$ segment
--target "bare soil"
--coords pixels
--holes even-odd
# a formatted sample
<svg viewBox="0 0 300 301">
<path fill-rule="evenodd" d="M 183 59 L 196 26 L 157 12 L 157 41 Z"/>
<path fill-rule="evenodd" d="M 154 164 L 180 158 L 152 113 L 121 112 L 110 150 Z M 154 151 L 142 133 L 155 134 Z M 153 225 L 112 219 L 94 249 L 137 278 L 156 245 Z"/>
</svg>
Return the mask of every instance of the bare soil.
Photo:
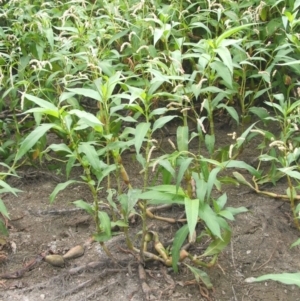
<svg viewBox="0 0 300 301">
<path fill-rule="evenodd" d="M 1 264 L 0 301 L 14 301 L 63 300 L 67 301 L 96 300 L 124 301 L 152 300 L 260 301 L 300 301 L 299 287 L 284 285 L 276 282 L 246 283 L 244 279 L 269 273 L 296 272 L 300 270 L 299 247 L 288 248 L 300 236 L 293 223 L 289 203 L 284 201 L 261 196 L 253 193 L 245 186 L 235 187 L 227 185 L 222 187 L 228 196 L 228 206 L 236 207 L 245 206 L 250 209 L 247 213 L 239 214 L 231 224 L 233 232 L 231 244 L 220 254 L 218 262 L 213 268 L 205 270 L 209 275 L 214 286 L 214 290 L 206 290 L 204 286 L 198 286 L 192 282 L 194 275 L 182 264 L 177 275 L 170 269 L 157 262 L 149 262 L 144 266 L 145 280 L 139 278 L 138 269 L 139 265 L 135 256 L 128 251 L 122 234 L 115 237 L 106 244 L 118 262 L 114 262 L 108 258 L 97 243 L 91 243 L 90 237 L 94 230 L 93 219 L 84 211 L 74 211 L 73 201 L 80 199 L 91 201 L 91 196 L 86 187 L 79 185 L 72 185 L 59 194 L 54 204 L 49 204 L 49 196 L 57 184 L 65 181 L 64 175 L 51 172 L 44 166 L 43 168 L 25 167 L 18 171 L 21 178 L 9 180 L 11 184 L 23 191 L 16 197 L 7 194 L 2 197 L 10 213 L 9 230 L 9 237 L 0 240 L 2 250 L 0 254 Z M 65 261 L 64 267 L 55 267 L 42 260 L 41 253 L 65 254 L 68 250 L 77 245 L 85 245 L 84 256 Z M 180 226 L 149 219 L 149 228 L 158 232 L 162 243 L 167 243 Z M 141 178 L 139 166 L 135 164 L 131 154 L 127 154 L 122 157 L 135 187 L 141 187 Z M 225 126 L 221 124 L 217 126 L 219 145 L 225 145 L 231 141 Z M 161 214 L 166 216 L 179 217 L 185 209 L 175 207 Z M 278 193 L 284 193 L 287 185 L 283 182 L 267 188 Z M 243 154 L 245 160 L 255 156 L 254 146 L 250 144 Z M 140 231 L 141 222 L 137 219 L 131 226 L 133 233 Z M 194 246 L 194 252 L 203 253 L 203 246 Z M 165 138 L 162 145 L 167 145 L 166 139 L 176 140 L 174 135 Z M 78 178 L 81 170 L 75 170 L 73 177 Z M 139 245 L 138 234 L 134 239 L 135 244 Z M 142 286 L 148 290 L 148 294 L 143 293 Z M 15 279 L 6 279 L 7 274 Z M 168 131 L 175 131 L 176 125 Z"/>
</svg>

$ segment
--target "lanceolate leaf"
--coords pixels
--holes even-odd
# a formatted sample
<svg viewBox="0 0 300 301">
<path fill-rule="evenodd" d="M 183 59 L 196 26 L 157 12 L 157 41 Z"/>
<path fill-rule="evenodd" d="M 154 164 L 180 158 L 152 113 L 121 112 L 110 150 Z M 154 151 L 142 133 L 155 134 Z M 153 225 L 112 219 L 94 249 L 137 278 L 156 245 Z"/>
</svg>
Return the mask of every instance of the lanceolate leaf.
<svg viewBox="0 0 300 301">
<path fill-rule="evenodd" d="M 154 122 L 153 128 L 152 130 L 153 132 L 158 129 L 162 127 L 171 120 L 175 118 L 176 117 L 178 116 L 164 116 L 162 117 L 161 117 Z"/>
<path fill-rule="evenodd" d="M 227 47 L 221 46 L 214 50 L 218 53 L 218 54 L 222 60 L 224 64 L 229 70 L 232 75 L 233 73 L 233 65 L 232 58 L 230 52 Z"/>
<path fill-rule="evenodd" d="M 101 97 L 99 93 L 96 91 L 92 89 L 84 88 L 74 88 L 70 89 L 66 89 L 69 91 L 74 93 L 75 94 L 80 95 L 97 100 L 97 101 L 101 101 Z"/>
<path fill-rule="evenodd" d="M 178 272 L 178 268 L 177 264 L 179 260 L 180 254 L 180 250 L 189 233 L 188 225 L 185 225 L 179 229 L 176 233 L 174 239 L 172 247 L 172 266 L 174 271 L 177 272 Z"/>
<path fill-rule="evenodd" d="M 190 164 L 193 160 L 193 158 L 183 158 L 180 163 L 180 167 L 178 173 L 178 175 L 176 181 L 176 189 L 178 190 L 180 186 L 180 184 L 183 178 L 185 173 L 189 167 Z"/>
<path fill-rule="evenodd" d="M 199 211 L 199 216 L 205 223 L 209 229 L 212 233 L 214 235 L 221 239 L 222 239 L 221 234 L 220 225 L 219 225 L 217 217 L 215 213 L 210 207 L 208 204 L 203 201 L 200 202 Z"/>
<path fill-rule="evenodd" d="M 190 199 L 186 197 L 185 200 L 185 210 L 190 236 L 192 236 L 195 230 L 197 224 L 198 218 L 199 203 L 199 199 Z"/>
<path fill-rule="evenodd" d="M 42 108 L 47 109 L 54 111 L 58 111 L 58 108 L 52 103 L 44 100 L 40 98 L 29 94 L 25 94 L 25 98 L 26 98 L 31 101 L 35 103 Z"/>
<path fill-rule="evenodd" d="M 63 190 L 68 186 L 75 183 L 82 183 L 82 182 L 74 180 L 69 180 L 63 183 L 60 183 L 58 184 L 50 195 L 50 203 L 53 203 L 55 199 L 55 198 L 59 192 Z"/>
<path fill-rule="evenodd" d="M 277 281 L 285 284 L 292 285 L 298 285 L 296 286 L 300 287 L 300 273 L 283 273 L 281 274 L 269 274 L 258 277 L 254 279 L 253 278 L 253 282 L 259 282 L 269 280 Z"/>
<path fill-rule="evenodd" d="M 2 199 L 0 199 L 0 213 L 7 218 L 10 219 L 9 214 L 5 205 Z M 1 233 L 1 229 L 0 231 Z"/>
<path fill-rule="evenodd" d="M 251 23 L 247 24 L 231 28 L 224 32 L 216 39 L 215 43 L 217 47 L 218 47 L 223 40 L 244 29 L 250 26 L 255 25 L 257 24 L 255 23 Z"/>
<path fill-rule="evenodd" d="M 252 189 L 255 189 L 241 174 L 237 172 L 233 172 L 234 177 L 238 180 L 238 182 L 244 185 L 246 185 Z"/>
<path fill-rule="evenodd" d="M 83 209 L 89 214 L 92 215 L 94 214 L 94 210 L 91 204 L 88 203 L 82 200 L 78 200 L 73 202 L 76 207 Z"/>
<path fill-rule="evenodd" d="M 21 144 L 19 149 L 16 155 L 15 159 L 16 161 L 22 158 L 37 142 L 47 131 L 56 126 L 54 125 L 56 124 L 46 124 L 46 123 L 39 126 L 30 133 Z"/>
<path fill-rule="evenodd" d="M 135 143 L 136 153 L 139 153 L 143 142 L 147 134 L 151 124 L 150 123 L 142 122 L 144 123 L 139 123 L 136 128 L 135 139 Z"/>
<path fill-rule="evenodd" d="M 198 283 L 203 282 L 208 289 L 212 289 L 213 287 L 213 286 L 210 280 L 208 274 L 203 271 L 197 268 L 190 266 L 187 264 L 185 264 L 191 271 L 194 274 L 195 278 Z"/>
<path fill-rule="evenodd" d="M 225 231 L 222 236 L 222 239 L 219 238 L 213 241 L 208 247 L 202 256 L 204 257 L 207 256 L 211 256 L 217 254 L 218 254 L 229 244 L 231 237 L 231 232 L 229 231 Z"/>
<path fill-rule="evenodd" d="M 15 195 L 16 196 L 17 194 L 15 193 L 20 192 L 22 191 L 16 188 L 11 187 L 9 184 L 2 180 L 0 180 L 0 188 L 3 188 L 1 189 L 0 189 L 1 193 L 6 192 L 4 193 L 9 192 Z"/>
<path fill-rule="evenodd" d="M 188 151 L 188 142 L 189 136 L 188 127 L 186 126 L 179 126 L 177 129 L 177 143 L 178 149 L 180 152 L 184 151 Z"/>
<path fill-rule="evenodd" d="M 86 156 L 89 163 L 96 171 L 100 171 L 101 169 L 101 162 L 96 151 L 94 146 L 86 142 L 84 142 L 79 145 L 78 150 L 80 153 L 84 153 Z"/>
</svg>

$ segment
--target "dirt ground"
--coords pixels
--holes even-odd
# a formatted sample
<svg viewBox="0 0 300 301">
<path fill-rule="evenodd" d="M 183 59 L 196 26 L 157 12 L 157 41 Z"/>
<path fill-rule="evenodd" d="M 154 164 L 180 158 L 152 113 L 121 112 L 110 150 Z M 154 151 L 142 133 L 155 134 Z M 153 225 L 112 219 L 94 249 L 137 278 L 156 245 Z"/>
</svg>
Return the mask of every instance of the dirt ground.
<svg viewBox="0 0 300 301">
<path fill-rule="evenodd" d="M 23 191 L 16 197 L 7 194 L 2 197 L 10 213 L 9 230 L 9 238 L 0 240 L 2 248 L 0 255 L 1 263 L 0 301 L 30 301 L 49 300 L 82 301 L 86 300 L 135 301 L 145 300 L 146 296 L 142 292 L 141 286 L 145 284 L 138 275 L 138 263 L 132 254 L 125 252 L 126 244 L 122 235 L 114 237 L 107 245 L 114 257 L 118 259 L 118 265 L 107 257 L 97 243 L 90 243 L 89 239 L 94 230 L 94 223 L 90 216 L 82 211 L 73 211 L 74 207 L 71 202 L 80 199 L 91 201 L 90 193 L 84 186 L 73 185 L 59 194 L 55 203 L 50 205 L 49 196 L 57 184 L 65 181 L 64 175 L 48 171 L 45 165 L 43 168 L 25 167 L 18 171 L 21 178 L 10 180 L 11 184 Z M 246 213 L 237 215 L 235 221 L 231 223 L 233 234 L 231 244 L 220 254 L 218 262 L 213 268 L 205 270 L 209 275 L 214 286 L 213 290 L 206 291 L 191 283 L 193 276 L 185 266 L 181 265 L 179 274 L 175 274 L 172 270 L 158 263 L 147 263 L 145 267 L 146 282 L 149 287 L 149 300 L 179 300 L 238 301 L 300 301 L 299 287 L 289 286 L 274 282 L 246 283 L 244 279 L 269 273 L 296 272 L 300 270 L 299 247 L 288 248 L 300 235 L 293 225 L 289 203 L 262 196 L 250 192 L 246 186 L 235 187 L 226 185 L 222 190 L 228 194 L 228 206 L 236 207 L 245 206 L 250 210 Z M 40 254 L 47 251 L 56 254 L 65 254 L 68 250 L 77 245 L 85 245 L 84 255 L 74 259 L 66 260 L 64 267 L 55 267 L 42 260 Z M 149 225 L 150 229 L 158 232 L 162 242 L 168 242 L 179 226 L 150 220 Z M 132 154 L 123 155 L 124 165 L 128 167 L 133 186 L 141 187 L 140 167 L 133 165 Z M 230 140 L 223 126 L 217 126 L 218 144 L 223 145 Z M 175 207 L 161 214 L 177 217 L 183 212 L 183 208 Z M 282 194 L 287 187 L 284 182 L 268 189 Z M 244 154 L 244 158 L 253 157 L 253 146 L 249 145 Z M 141 225 L 138 221 L 130 227 L 139 232 Z M 193 247 L 199 253 L 203 251 L 202 245 Z M 16 279 L 4 279 L 7 274 L 14 275 Z M 80 175 L 79 171 L 75 172 L 75 177 Z M 134 241 L 138 245 L 138 235 Z M 28 268 L 33 262 L 37 263 Z"/>
</svg>

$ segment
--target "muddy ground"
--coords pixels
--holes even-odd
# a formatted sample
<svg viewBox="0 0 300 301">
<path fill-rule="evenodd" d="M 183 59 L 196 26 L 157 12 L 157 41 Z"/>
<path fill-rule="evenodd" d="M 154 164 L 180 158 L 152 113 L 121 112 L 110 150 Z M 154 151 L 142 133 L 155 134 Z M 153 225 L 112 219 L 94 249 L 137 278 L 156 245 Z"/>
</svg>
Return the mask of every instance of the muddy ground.
<svg viewBox="0 0 300 301">
<path fill-rule="evenodd" d="M 141 288 L 144 284 L 138 275 L 138 264 L 136 258 L 127 251 L 123 235 L 115 236 L 107 245 L 118 262 L 117 264 L 107 257 L 97 243 L 91 243 L 89 239 L 94 230 L 93 219 L 84 211 L 71 211 L 74 207 L 71 202 L 78 199 L 91 200 L 91 196 L 86 187 L 78 185 L 71 186 L 59 194 L 54 204 L 50 205 L 49 196 L 57 184 L 65 181 L 64 174 L 49 171 L 45 163 L 42 168 L 24 167 L 18 171 L 21 178 L 9 180 L 11 185 L 24 191 L 16 197 L 7 194 L 2 197 L 9 211 L 11 219 L 8 223 L 9 229 L 9 237 L 0 241 L 2 247 L 1 256 L 1 275 L 15 276 L 15 279 L 1 279 L 0 301 L 24 301 L 53 300 L 79 301 L 83 300 L 140 301 L 146 298 Z M 276 282 L 246 283 L 245 278 L 271 273 L 294 272 L 300 271 L 299 247 L 288 248 L 300 235 L 293 224 L 289 204 L 283 201 L 261 196 L 251 192 L 246 186 L 237 187 L 226 185 L 222 190 L 228 194 L 228 205 L 235 207 L 243 206 L 250 208 L 248 212 L 236 216 L 236 220 L 230 223 L 233 231 L 231 244 L 220 254 L 218 262 L 214 267 L 205 270 L 209 275 L 214 286 L 213 290 L 206 291 L 204 287 L 200 290 L 198 286 L 192 283 L 193 276 L 185 266 L 181 265 L 179 274 L 175 274 L 172 270 L 159 263 L 148 262 L 145 267 L 146 282 L 149 287 L 148 298 L 152 300 L 175 300 L 256 301 L 300 301 L 300 292 L 298 287 L 284 285 Z M 64 254 L 75 245 L 85 245 L 85 254 L 79 258 L 68 260 L 63 267 L 55 267 L 42 260 L 40 254 L 51 252 L 55 254 Z M 149 228 L 158 232 L 162 242 L 167 243 L 180 226 L 149 220 Z M 123 156 L 124 164 L 127 168 L 134 187 L 141 187 L 140 167 L 134 163 L 131 153 Z M 226 128 L 221 123 L 217 128 L 219 145 L 227 145 L 231 139 L 227 134 Z M 178 217 L 183 213 L 183 208 L 175 207 L 161 214 L 167 216 Z M 286 183 L 282 182 L 267 188 L 278 193 L 285 193 Z M 252 158 L 255 154 L 253 145 L 248 145 L 242 159 Z M 138 219 L 131 226 L 133 234 L 140 230 L 141 223 Z M 194 252 L 203 253 L 203 246 L 194 246 Z M 166 136 L 163 145 L 167 145 L 166 140 L 170 138 L 174 141 L 176 136 Z M 73 176 L 78 178 L 81 170 L 75 170 Z M 133 239 L 138 246 L 138 235 Z M 33 262 L 37 264 L 30 267 Z"/>
</svg>

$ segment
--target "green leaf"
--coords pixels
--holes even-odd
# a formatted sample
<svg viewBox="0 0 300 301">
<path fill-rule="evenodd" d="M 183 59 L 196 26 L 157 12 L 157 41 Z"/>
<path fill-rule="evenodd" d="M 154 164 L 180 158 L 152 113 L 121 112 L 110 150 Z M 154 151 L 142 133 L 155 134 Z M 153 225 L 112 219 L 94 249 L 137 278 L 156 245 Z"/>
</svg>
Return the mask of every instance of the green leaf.
<svg viewBox="0 0 300 301">
<path fill-rule="evenodd" d="M 72 154 L 72 151 L 71 150 L 66 144 L 62 143 L 60 144 L 52 144 L 47 148 L 53 150 L 55 152 L 65 152 L 71 154 Z"/>
<path fill-rule="evenodd" d="M 223 162 L 223 163 L 225 167 L 230 168 L 238 168 L 245 169 L 251 173 L 251 175 L 255 175 L 253 176 L 258 177 L 260 176 L 260 174 L 255 168 L 248 164 L 243 161 L 233 160 L 229 160 L 231 161 Z"/>
<path fill-rule="evenodd" d="M 19 192 L 23 192 L 22 191 L 16 188 L 11 187 L 9 184 L 2 180 L 0 180 L 0 187 L 4 188 L 0 190 L 2 191 L 0 192 L 4 193 L 9 192 L 15 195 L 16 196 L 18 195 L 15 193 Z"/>
<path fill-rule="evenodd" d="M 153 36 L 154 40 L 154 46 L 155 46 L 158 40 L 162 37 L 164 32 L 163 29 L 157 28 L 156 29 L 155 27 Z"/>
<path fill-rule="evenodd" d="M 298 285 L 296 286 L 300 287 L 300 273 L 284 273 L 280 274 L 269 274 L 258 277 L 252 280 L 255 282 L 259 282 L 269 280 L 277 281 L 288 285 Z"/>
<path fill-rule="evenodd" d="M 182 158 L 182 160 L 180 160 L 180 165 L 178 173 L 176 180 L 176 189 L 178 189 L 183 178 L 185 173 L 189 167 L 189 166 L 193 160 L 193 158 Z"/>
<path fill-rule="evenodd" d="M 300 180 L 300 172 L 292 170 L 295 167 L 287 167 L 283 168 L 278 168 L 278 170 L 291 177 L 292 178 L 299 180 Z"/>
<path fill-rule="evenodd" d="M 216 200 L 216 202 L 221 210 L 222 209 L 223 209 L 227 201 L 227 195 L 228 194 L 224 193 Z"/>
<path fill-rule="evenodd" d="M 224 231 L 224 232 L 221 240 L 220 238 L 213 241 L 208 247 L 202 256 L 204 257 L 213 255 L 218 254 L 229 244 L 231 237 L 231 232 L 229 231 Z"/>
<path fill-rule="evenodd" d="M 99 211 L 98 214 L 98 215 L 100 222 L 101 230 L 105 233 L 107 237 L 111 238 L 111 224 L 110 219 L 107 213 L 103 211 Z"/>
<path fill-rule="evenodd" d="M 55 124 L 48 124 L 46 123 L 39 126 L 35 129 L 23 140 L 17 153 L 15 159 L 15 161 L 17 161 L 23 157 L 37 142 L 44 134 L 52 128 L 55 127 Z"/>
<path fill-rule="evenodd" d="M 226 207 L 226 210 L 230 212 L 234 215 L 241 213 L 249 212 L 248 211 L 248 209 L 246 207 L 242 206 L 237 208 L 231 207 Z"/>
<path fill-rule="evenodd" d="M 221 34 L 215 41 L 216 47 L 219 47 L 223 40 L 242 30 L 248 27 L 254 25 L 258 25 L 255 23 L 250 23 L 248 24 L 247 24 L 231 28 Z"/>
<path fill-rule="evenodd" d="M 91 204 L 88 203 L 82 200 L 76 200 L 78 201 L 74 201 L 73 204 L 77 207 L 85 210 L 88 214 L 92 215 L 94 214 L 94 210 Z"/>
<path fill-rule="evenodd" d="M 82 182 L 74 180 L 69 180 L 63 183 L 60 183 L 58 184 L 50 195 L 50 203 L 53 203 L 55 199 L 55 198 L 59 192 L 63 190 L 68 186 L 75 183 L 79 183 L 82 184 Z"/>
<path fill-rule="evenodd" d="M 262 120 L 263 120 L 268 117 L 270 116 L 268 112 L 265 108 L 259 107 L 250 107 L 248 111 L 257 116 Z"/>
<path fill-rule="evenodd" d="M 66 165 L 66 175 L 67 179 L 69 178 L 70 174 L 71 171 L 74 166 L 75 160 L 76 162 L 76 157 L 75 155 L 71 155 L 68 160 L 67 164 Z"/>
<path fill-rule="evenodd" d="M 171 120 L 179 116 L 164 116 L 162 117 L 161 117 L 155 121 L 153 126 L 152 131 L 153 132 L 158 129 L 164 126 Z"/>
<path fill-rule="evenodd" d="M 208 204 L 203 201 L 200 200 L 199 212 L 199 216 L 205 223 L 209 229 L 212 233 L 214 235 L 222 239 L 221 234 L 221 232 L 217 217 L 216 213 L 212 210 Z"/>
<path fill-rule="evenodd" d="M 229 220 L 234 221 L 234 217 L 232 213 L 231 212 L 227 210 L 227 208 L 224 210 L 220 210 L 222 211 L 218 212 L 218 215 L 223 217 Z"/>
<path fill-rule="evenodd" d="M 211 135 L 207 134 L 205 136 L 205 144 L 210 155 L 212 155 L 214 151 L 215 141 L 215 135 Z"/>
<path fill-rule="evenodd" d="M 0 234 L 1 232 L 4 236 L 8 236 L 9 234 L 8 230 L 5 225 L 3 221 L 1 219 L 0 221 Z"/>
<path fill-rule="evenodd" d="M 207 183 L 207 193 L 206 195 L 208 202 L 211 196 L 211 193 L 213 186 L 218 184 L 217 175 L 221 169 L 220 167 L 216 167 L 209 173 L 209 177 Z"/>
<path fill-rule="evenodd" d="M 177 129 L 177 144 L 179 152 L 188 151 L 188 143 L 189 135 L 188 126 L 179 126 Z"/>
<path fill-rule="evenodd" d="M 178 190 L 177 187 L 174 185 L 158 185 L 156 186 L 150 187 L 149 189 L 157 191 L 167 192 L 168 193 L 172 193 L 176 195 L 186 196 L 184 190 L 180 187 Z"/>
<path fill-rule="evenodd" d="M 95 84 L 101 98 L 101 101 L 105 103 L 109 102 L 108 101 L 112 96 L 116 86 L 120 81 L 121 72 L 117 71 L 119 72 L 116 72 L 112 75 L 108 77 L 107 81 L 104 83 L 102 83 L 102 78 L 99 78 L 94 81 Z"/>
<path fill-rule="evenodd" d="M 180 195 L 173 194 L 165 192 L 155 191 L 149 191 L 142 193 L 139 197 L 140 199 L 144 199 L 149 200 L 149 204 L 184 204 L 184 197 Z"/>
<path fill-rule="evenodd" d="M 5 205 L 2 199 L 0 199 L 0 213 L 8 219 L 10 219 L 9 214 Z M 0 231 L 1 233 L 1 229 Z"/>
<path fill-rule="evenodd" d="M 79 144 L 78 151 L 85 154 L 89 163 L 97 172 L 102 170 L 102 165 L 96 150 L 95 147 L 88 142 L 83 142 Z"/>
<path fill-rule="evenodd" d="M 237 172 L 233 172 L 233 176 L 237 179 L 239 183 L 246 185 L 252 189 L 255 190 L 255 189 L 241 174 Z"/>
<path fill-rule="evenodd" d="M 131 212 L 132 210 L 135 206 L 139 199 L 141 192 L 141 190 L 139 189 L 129 189 L 127 194 L 128 198 L 128 212 Z"/>
<path fill-rule="evenodd" d="M 212 62 L 210 65 L 211 68 L 216 71 L 217 76 L 223 79 L 224 81 L 228 86 L 228 87 L 232 88 L 232 75 L 227 67 L 223 62 L 219 61 L 215 60 L 217 61 Z"/>
<path fill-rule="evenodd" d="M 216 107 L 219 108 L 224 108 L 235 121 L 236 121 L 237 125 L 239 125 L 239 116 L 237 112 L 234 107 L 225 105 L 226 104 L 220 104 Z"/>
<path fill-rule="evenodd" d="M 179 260 L 180 256 L 180 250 L 182 246 L 188 235 L 189 231 L 188 225 L 185 225 L 181 227 L 175 234 L 172 246 L 172 252 L 171 250 L 172 256 L 172 266 L 174 271 L 177 272 L 178 272 L 178 268 L 177 264 Z"/>
<path fill-rule="evenodd" d="M 229 70 L 232 77 L 233 71 L 233 64 L 231 54 L 227 47 L 221 46 L 216 49 L 215 48 L 215 52 L 219 55 L 222 60 L 224 64 Z"/>
<path fill-rule="evenodd" d="M 199 201 L 199 199 L 189 199 L 187 196 L 185 199 L 185 210 L 187 221 L 188 227 L 191 238 L 195 230 L 198 220 Z"/>
<path fill-rule="evenodd" d="M 48 109 L 52 111 L 59 111 L 57 107 L 52 103 L 44 100 L 35 96 L 29 94 L 25 94 L 25 98 L 26 98 L 31 101 L 35 103 L 41 107 L 41 108 Z"/>
<path fill-rule="evenodd" d="M 43 116 L 39 113 L 42 113 L 48 115 L 53 116 L 57 118 L 59 117 L 59 111 L 57 110 L 53 110 L 38 107 L 34 108 L 33 108 L 26 111 L 25 113 L 35 113 L 34 115 L 36 119 L 37 117 L 37 115 Z M 38 113 L 40 114 L 37 114 Z"/>
<path fill-rule="evenodd" d="M 197 268 L 190 266 L 187 264 L 185 264 L 191 271 L 194 275 L 195 278 L 198 283 L 202 282 L 208 289 L 212 289 L 213 287 L 213 286 L 208 275 L 203 271 Z"/>
<path fill-rule="evenodd" d="M 295 242 L 291 244 L 290 248 L 292 248 L 298 245 L 300 245 L 300 237 L 299 239 L 295 241 Z"/>
<path fill-rule="evenodd" d="M 91 98 L 95 100 L 100 101 L 102 100 L 100 94 L 96 91 L 92 89 L 84 88 L 75 88 L 69 89 L 71 88 L 67 89 L 67 90 L 77 95 L 81 95 L 85 97 Z"/>
<path fill-rule="evenodd" d="M 140 150 L 143 142 L 150 128 L 151 124 L 150 123 L 142 122 L 144 123 L 139 123 L 136 128 L 135 141 L 135 147 L 137 155 L 139 152 L 140 154 Z"/>
<path fill-rule="evenodd" d="M 102 132 L 103 127 L 103 123 L 94 115 L 88 112 L 83 111 L 75 109 L 68 112 L 70 113 L 68 114 L 75 115 L 79 118 L 79 120 L 77 124 L 81 129 L 81 126 L 85 125 L 89 126 L 93 128 L 99 132 Z"/>
</svg>

